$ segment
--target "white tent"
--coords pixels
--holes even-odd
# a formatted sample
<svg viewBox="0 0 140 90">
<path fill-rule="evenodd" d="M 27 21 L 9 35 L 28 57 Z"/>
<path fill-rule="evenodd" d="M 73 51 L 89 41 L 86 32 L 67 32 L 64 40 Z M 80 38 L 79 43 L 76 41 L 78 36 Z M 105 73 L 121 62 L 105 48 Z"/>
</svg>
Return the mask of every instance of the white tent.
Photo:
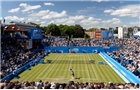
<svg viewBox="0 0 140 90">
<path fill-rule="evenodd" d="M 140 36 L 140 31 L 135 34 L 133 35 Z"/>
</svg>

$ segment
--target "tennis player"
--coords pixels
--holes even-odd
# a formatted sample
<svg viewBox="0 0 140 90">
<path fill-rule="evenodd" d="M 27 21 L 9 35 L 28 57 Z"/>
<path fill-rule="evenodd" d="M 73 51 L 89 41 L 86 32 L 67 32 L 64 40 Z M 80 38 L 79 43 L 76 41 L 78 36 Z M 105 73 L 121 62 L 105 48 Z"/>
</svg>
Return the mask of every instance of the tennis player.
<svg viewBox="0 0 140 90">
<path fill-rule="evenodd" d="M 71 68 L 70 70 L 72 75 L 72 81 L 74 78 L 74 72 Z"/>
</svg>

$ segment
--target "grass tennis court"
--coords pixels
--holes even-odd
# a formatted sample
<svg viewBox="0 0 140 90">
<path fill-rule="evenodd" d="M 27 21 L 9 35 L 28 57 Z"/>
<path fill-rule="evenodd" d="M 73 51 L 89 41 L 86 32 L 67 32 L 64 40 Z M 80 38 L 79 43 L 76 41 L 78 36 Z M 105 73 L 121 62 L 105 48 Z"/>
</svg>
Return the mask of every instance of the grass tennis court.
<svg viewBox="0 0 140 90">
<path fill-rule="evenodd" d="M 31 70 L 27 70 L 23 72 L 19 75 L 21 77 L 18 79 L 13 79 L 12 81 L 18 80 L 19 81 L 40 81 L 38 80 L 47 81 L 64 82 L 72 81 L 71 80 L 71 75 L 70 68 L 73 68 L 73 70 L 75 74 L 75 78 L 77 78 L 73 81 L 84 82 L 122 82 L 122 83 L 124 82 L 122 78 L 108 65 L 99 65 L 98 62 L 99 61 L 105 62 L 103 58 L 99 57 L 101 56 L 97 54 L 62 54 L 52 53 L 45 57 L 44 62 L 46 62 L 45 64 L 40 64 L 31 67 Z M 47 59 L 48 60 L 52 60 L 52 62 L 51 64 L 47 63 Z M 90 60 L 94 60 L 94 63 L 92 64 L 91 65 Z"/>
</svg>

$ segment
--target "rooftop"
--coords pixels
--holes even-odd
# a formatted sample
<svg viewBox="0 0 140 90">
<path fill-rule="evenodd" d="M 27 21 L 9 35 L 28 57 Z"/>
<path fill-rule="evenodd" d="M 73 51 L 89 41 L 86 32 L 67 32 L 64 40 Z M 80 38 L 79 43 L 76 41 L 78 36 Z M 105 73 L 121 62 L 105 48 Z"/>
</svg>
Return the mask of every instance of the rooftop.
<svg viewBox="0 0 140 90">
<path fill-rule="evenodd" d="M 12 24 L 16 24 L 18 26 L 25 27 L 36 28 L 36 26 L 24 23 L 13 21 L 9 22 Z"/>
</svg>

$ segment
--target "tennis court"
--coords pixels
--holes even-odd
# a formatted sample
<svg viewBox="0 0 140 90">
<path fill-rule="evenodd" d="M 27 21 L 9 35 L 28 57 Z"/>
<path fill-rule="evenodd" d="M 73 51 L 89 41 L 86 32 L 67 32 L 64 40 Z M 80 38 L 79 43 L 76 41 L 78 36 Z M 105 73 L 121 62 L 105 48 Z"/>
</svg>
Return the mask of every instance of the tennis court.
<svg viewBox="0 0 140 90">
<path fill-rule="evenodd" d="M 13 79 L 12 81 L 18 80 L 21 81 L 40 81 L 38 80 L 47 81 L 63 82 L 67 82 L 71 80 L 71 75 L 70 68 L 72 68 L 75 74 L 75 78 L 74 81 L 81 82 L 115 82 L 119 82 L 123 83 L 124 82 L 121 78 L 109 65 L 105 64 L 98 64 L 99 61 L 106 63 L 104 59 L 99 56 L 101 55 L 95 54 L 85 54 L 81 53 L 75 54 L 64 54 L 52 53 L 50 54 L 44 58 L 44 60 L 45 64 L 40 64 L 31 67 L 31 70 L 27 70 L 22 73 L 19 76 L 21 77 L 18 79 Z M 52 60 L 52 63 L 49 63 L 46 61 L 51 60 Z M 90 60 L 94 60 L 94 63 L 90 63 Z"/>
</svg>

